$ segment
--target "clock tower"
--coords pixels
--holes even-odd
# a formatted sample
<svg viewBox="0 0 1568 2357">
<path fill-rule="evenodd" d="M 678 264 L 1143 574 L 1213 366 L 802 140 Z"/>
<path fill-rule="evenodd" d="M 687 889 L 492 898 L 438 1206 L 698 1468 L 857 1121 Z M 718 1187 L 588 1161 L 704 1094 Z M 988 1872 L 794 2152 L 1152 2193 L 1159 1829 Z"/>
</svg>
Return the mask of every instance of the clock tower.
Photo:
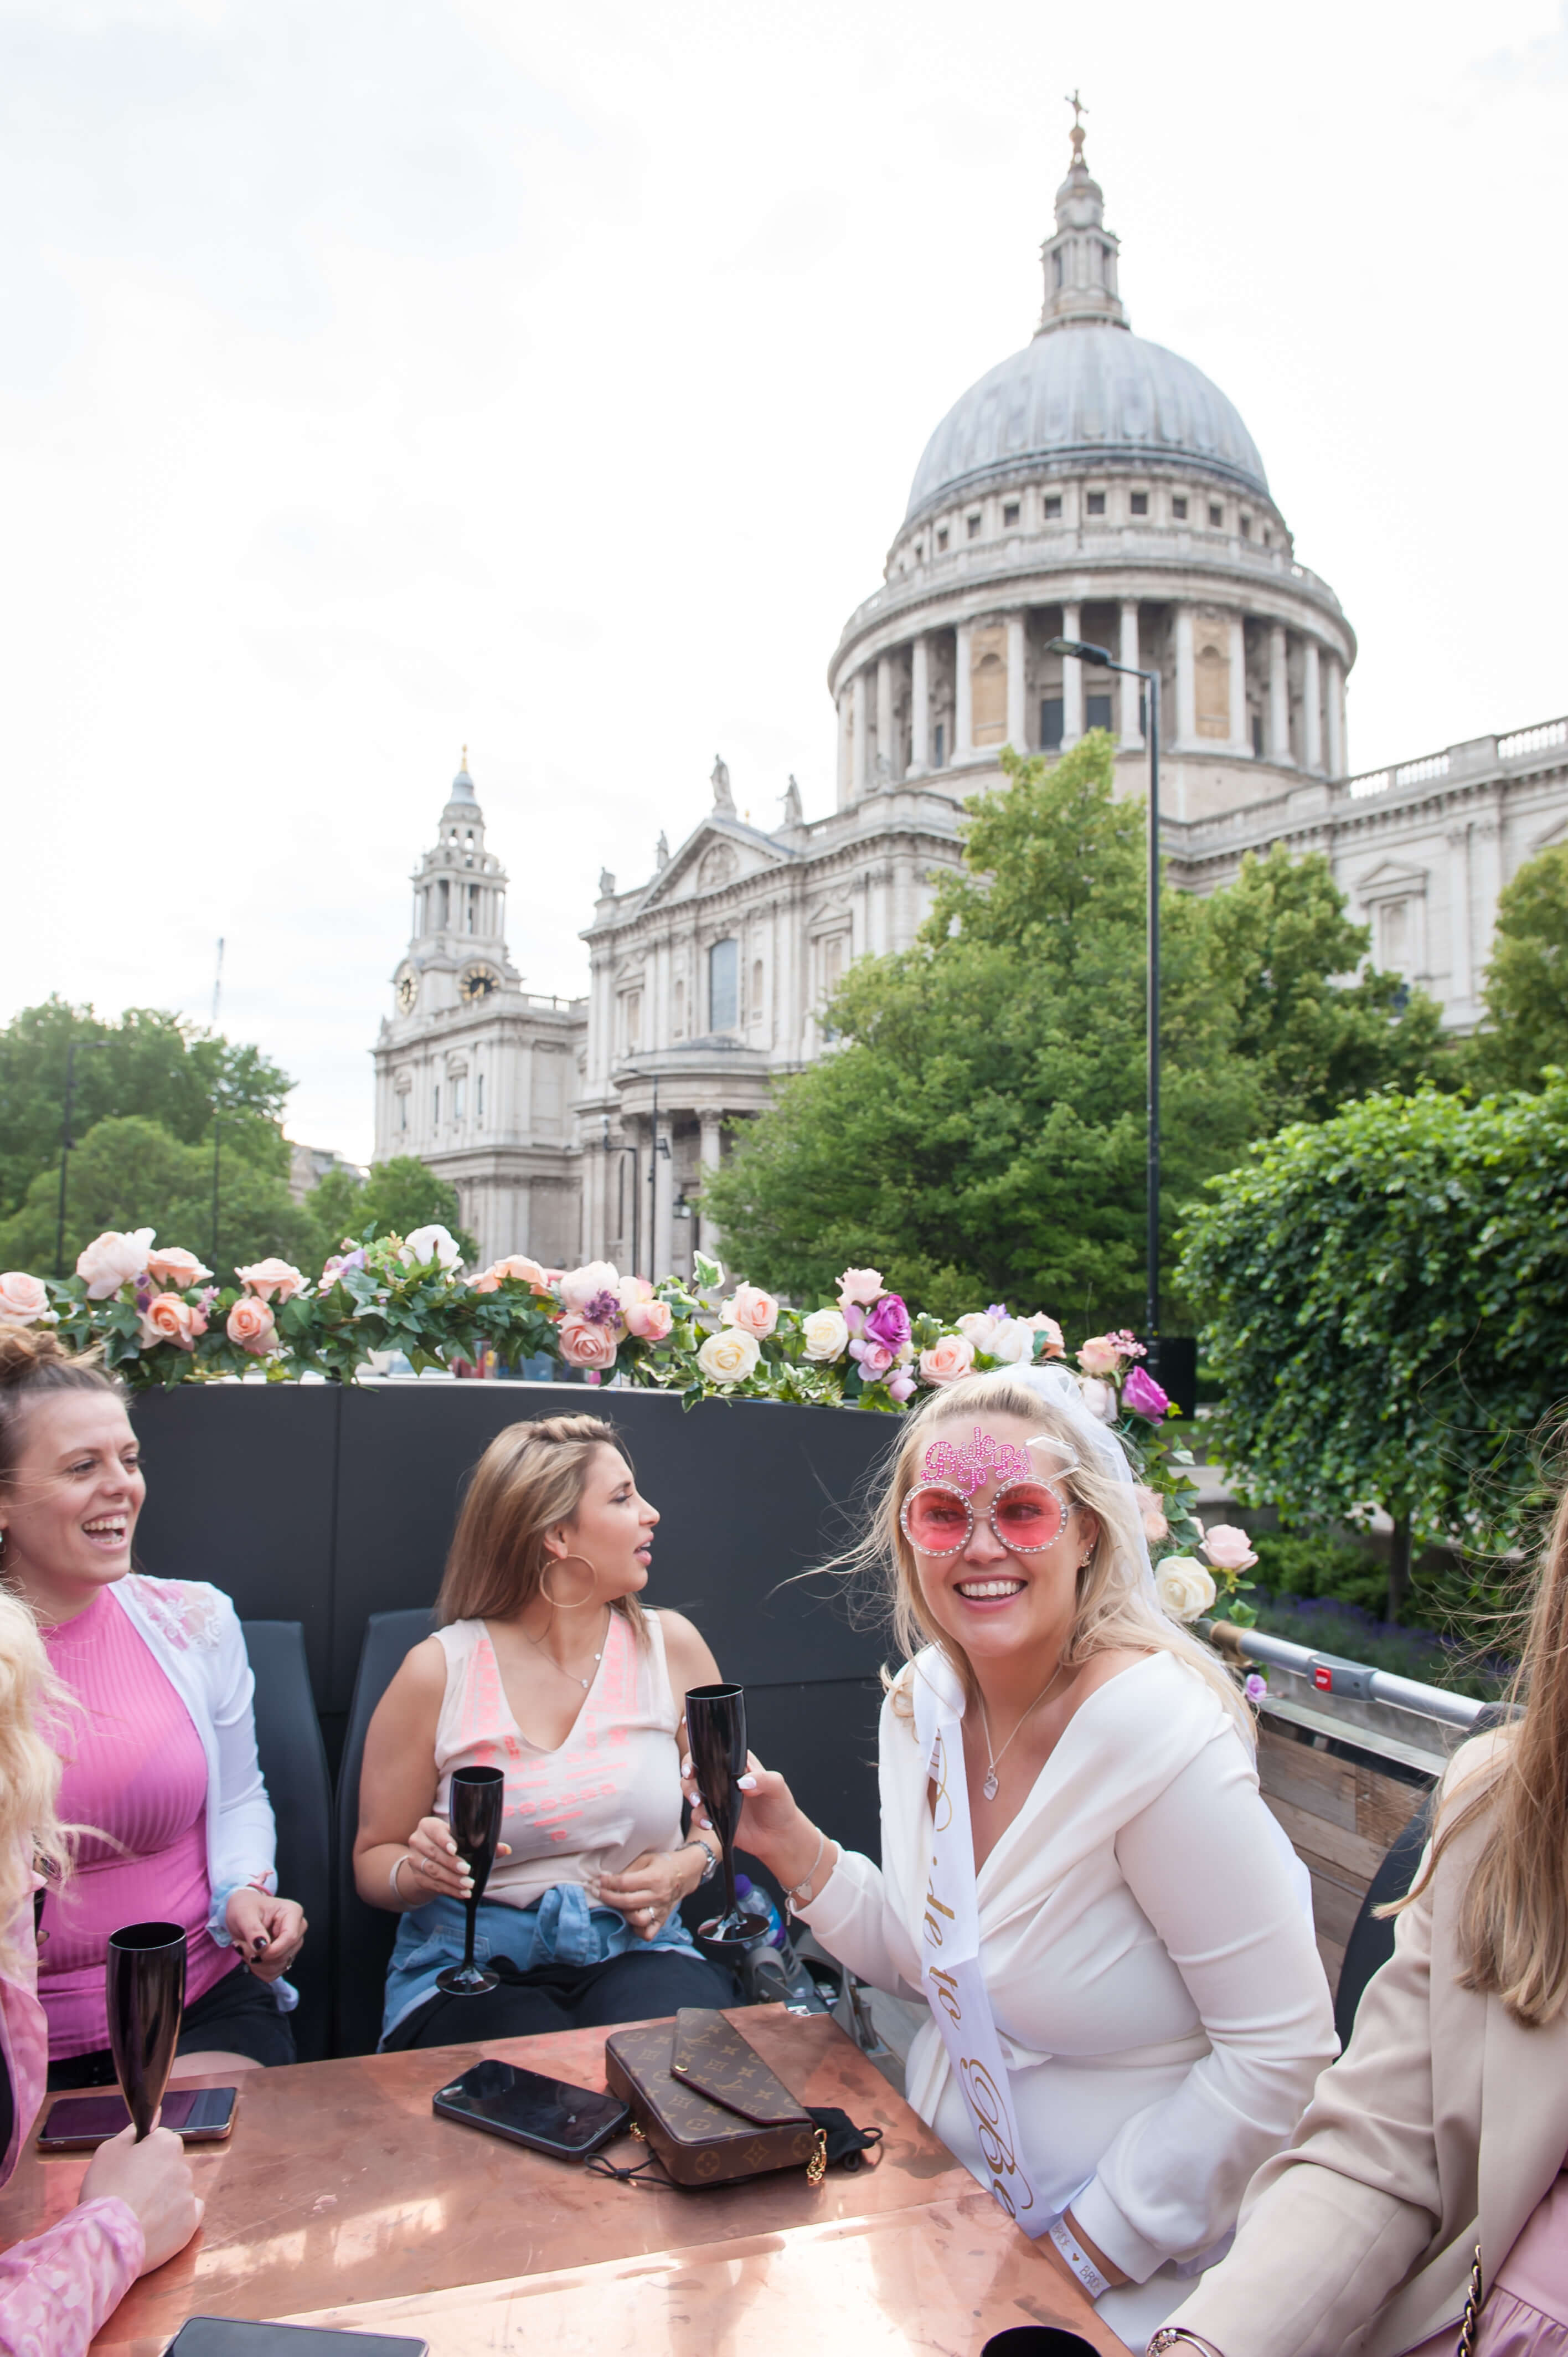
<svg viewBox="0 0 1568 2357">
<path fill-rule="evenodd" d="M 376 1048 L 376 1162 L 412 1153 L 457 1187 L 463 1224 L 478 1238 L 484 1263 L 510 1253 L 526 1253 L 548 1265 L 577 1258 L 577 1157 L 569 1118 L 585 1026 L 585 1003 L 529 995 L 509 956 L 505 936 L 506 870 L 485 845 L 485 824 L 465 750 L 431 845 L 413 871 L 413 935 L 392 977 L 392 1001 Z"/>
</svg>

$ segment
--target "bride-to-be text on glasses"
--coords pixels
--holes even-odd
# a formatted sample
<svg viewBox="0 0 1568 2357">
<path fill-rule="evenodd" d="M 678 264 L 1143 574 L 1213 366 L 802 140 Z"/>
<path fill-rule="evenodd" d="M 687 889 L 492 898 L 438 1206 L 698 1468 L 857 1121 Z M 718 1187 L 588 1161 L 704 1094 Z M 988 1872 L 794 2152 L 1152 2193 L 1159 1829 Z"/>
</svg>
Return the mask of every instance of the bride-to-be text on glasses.
<svg viewBox="0 0 1568 2357">
<path fill-rule="evenodd" d="M 986 1517 L 996 1538 L 1008 1551 L 1026 1555 L 1045 1550 L 1058 1537 L 1072 1508 L 1054 1485 L 1038 1478 L 1025 1448 L 975 1427 L 972 1439 L 958 1447 L 944 1438 L 927 1450 L 922 1468 L 926 1480 L 907 1495 L 898 1516 L 906 1537 L 919 1553 L 938 1556 L 961 1552 L 969 1544 L 974 1530 L 972 1492 L 1000 1475 Z"/>
</svg>

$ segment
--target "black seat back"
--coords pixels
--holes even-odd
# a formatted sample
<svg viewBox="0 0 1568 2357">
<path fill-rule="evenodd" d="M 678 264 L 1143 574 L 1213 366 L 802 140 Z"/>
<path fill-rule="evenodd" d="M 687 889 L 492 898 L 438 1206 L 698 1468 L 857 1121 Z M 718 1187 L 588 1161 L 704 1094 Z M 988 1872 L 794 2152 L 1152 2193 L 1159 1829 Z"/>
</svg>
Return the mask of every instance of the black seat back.
<svg viewBox="0 0 1568 2357">
<path fill-rule="evenodd" d="M 378 2044 L 385 1998 L 385 1979 L 399 1921 L 397 1913 L 371 1907 L 360 1897 L 353 1879 L 353 1848 L 359 1824 L 360 1781 L 366 1736 L 374 1710 L 407 1653 L 435 1630 L 434 1615 L 427 1608 L 384 1612 L 370 1615 L 363 1638 L 339 1771 L 337 1794 L 336 2028 L 334 2051 L 344 2056 L 372 2052 Z"/>
<path fill-rule="evenodd" d="M 332 1792 L 306 1661 L 302 1623 L 290 1620 L 245 1620 L 241 1624 L 255 1684 L 254 1716 L 259 1762 L 276 1819 L 278 1889 L 302 1906 L 309 1926 L 305 1944 L 288 1976 L 301 1998 L 292 2020 L 300 2061 L 320 2060 L 329 2051 L 334 1906 Z"/>
<path fill-rule="evenodd" d="M 1359 2003 L 1369 1981 L 1393 1953 L 1396 1919 L 1378 1917 L 1374 1910 L 1405 1896 L 1413 1881 L 1429 1835 L 1433 1795 L 1428 1792 L 1387 1851 L 1361 1904 L 1345 1952 L 1335 2000 L 1335 2022 L 1342 2050 L 1348 2045 Z"/>
</svg>

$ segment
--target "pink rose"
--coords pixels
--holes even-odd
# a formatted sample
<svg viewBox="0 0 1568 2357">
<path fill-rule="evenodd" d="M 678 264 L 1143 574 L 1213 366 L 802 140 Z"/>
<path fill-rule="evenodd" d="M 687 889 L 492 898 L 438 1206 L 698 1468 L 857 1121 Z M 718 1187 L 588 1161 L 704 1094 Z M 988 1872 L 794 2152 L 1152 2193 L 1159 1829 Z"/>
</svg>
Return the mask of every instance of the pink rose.
<svg viewBox="0 0 1568 2357">
<path fill-rule="evenodd" d="M 131 1232 L 105 1232 L 86 1247 L 77 1259 L 76 1273 L 86 1281 L 87 1298 L 95 1300 L 107 1299 L 127 1283 L 132 1283 L 145 1272 L 156 1231 L 149 1227 Z"/>
<path fill-rule="evenodd" d="M 306 1289 L 306 1280 L 301 1272 L 278 1257 L 274 1256 L 236 1271 L 239 1281 L 263 1302 L 286 1301 Z"/>
<path fill-rule="evenodd" d="M 1160 1494 L 1149 1486 L 1139 1483 L 1136 1487 L 1136 1496 L 1146 1538 L 1152 1544 L 1156 1544 L 1168 1536 L 1168 1523 Z"/>
<path fill-rule="evenodd" d="M 1127 1373 L 1122 1388 L 1122 1405 L 1154 1423 L 1162 1420 L 1169 1411 L 1170 1402 L 1167 1393 L 1140 1366 L 1134 1364 Z"/>
<path fill-rule="evenodd" d="M 961 1380 L 972 1372 L 975 1353 L 973 1341 L 962 1334 L 943 1335 L 935 1345 L 922 1351 L 918 1361 L 920 1377 L 929 1385 L 940 1386 Z"/>
<path fill-rule="evenodd" d="M 873 1340 L 857 1340 L 850 1344 L 850 1355 L 858 1361 L 864 1382 L 877 1382 L 894 1367 L 896 1355 L 886 1344 Z"/>
<path fill-rule="evenodd" d="M 623 1312 L 628 1334 L 637 1339 L 650 1342 L 661 1341 L 671 1333 L 674 1315 L 667 1303 L 650 1298 L 628 1304 Z"/>
<path fill-rule="evenodd" d="M 1079 1366 L 1087 1375 L 1100 1377 L 1115 1374 L 1120 1364 L 1122 1354 L 1115 1341 L 1109 1336 L 1090 1337 L 1076 1353 Z"/>
<path fill-rule="evenodd" d="M 1036 1334 L 1043 1334 L 1046 1338 L 1046 1346 L 1042 1355 L 1047 1359 L 1064 1356 L 1064 1338 L 1059 1323 L 1047 1314 L 1040 1313 L 1018 1322 Z"/>
<path fill-rule="evenodd" d="M 636 1304 L 650 1300 L 653 1297 L 654 1287 L 650 1281 L 637 1275 L 628 1275 L 621 1277 L 618 1289 L 618 1298 L 623 1313 Z"/>
<path fill-rule="evenodd" d="M 875 1270 L 850 1268 L 843 1272 L 839 1280 L 839 1305 L 842 1311 L 853 1304 L 871 1305 L 876 1301 L 883 1290 L 881 1274 Z"/>
<path fill-rule="evenodd" d="M 228 1312 L 225 1329 L 229 1340 L 252 1355 L 263 1355 L 276 1347 L 277 1336 L 272 1310 L 265 1299 L 243 1295 Z"/>
<path fill-rule="evenodd" d="M 779 1302 L 764 1289 L 743 1283 L 721 1306 L 721 1322 L 762 1339 L 772 1334 L 777 1327 L 779 1312 Z"/>
<path fill-rule="evenodd" d="M 1208 1529 L 1202 1541 L 1204 1551 L 1212 1566 L 1227 1573 L 1239 1573 L 1251 1568 L 1257 1563 L 1258 1557 L 1245 1531 L 1238 1527 L 1225 1524 L 1215 1524 Z"/>
<path fill-rule="evenodd" d="M 615 1334 L 601 1325 L 575 1313 L 563 1318 L 557 1330 L 557 1344 L 562 1358 L 569 1365 L 588 1370 L 608 1370 L 616 1365 L 618 1345 Z"/>
<path fill-rule="evenodd" d="M 900 1405 L 905 1405 L 916 1391 L 916 1379 L 908 1372 L 902 1370 L 888 1379 L 886 1387 L 890 1396 Z"/>
<path fill-rule="evenodd" d="M 180 1291 L 195 1286 L 213 1275 L 195 1254 L 183 1248 L 167 1247 L 149 1252 L 146 1261 L 146 1272 L 158 1283 L 168 1288 Z"/>
<path fill-rule="evenodd" d="M 48 1313 L 49 1305 L 48 1292 L 43 1281 L 27 1273 L 13 1271 L 0 1274 L 0 1320 L 25 1325 L 37 1322 Z"/>
<path fill-rule="evenodd" d="M 535 1293 L 544 1294 L 549 1292 L 550 1286 L 545 1271 L 536 1261 L 525 1255 L 512 1254 L 493 1263 L 491 1274 L 500 1280 L 510 1279 L 528 1284 Z"/>
<path fill-rule="evenodd" d="M 140 1317 L 140 1340 L 145 1348 L 165 1340 L 188 1351 L 194 1349 L 196 1339 L 207 1330 L 208 1321 L 203 1309 L 187 1303 L 177 1293 L 165 1292 L 155 1296 Z"/>
<path fill-rule="evenodd" d="M 561 1300 L 567 1311 L 579 1312 L 598 1297 L 607 1293 L 618 1297 L 621 1279 L 614 1265 L 606 1261 L 595 1261 L 560 1277 L 558 1288 Z"/>
</svg>

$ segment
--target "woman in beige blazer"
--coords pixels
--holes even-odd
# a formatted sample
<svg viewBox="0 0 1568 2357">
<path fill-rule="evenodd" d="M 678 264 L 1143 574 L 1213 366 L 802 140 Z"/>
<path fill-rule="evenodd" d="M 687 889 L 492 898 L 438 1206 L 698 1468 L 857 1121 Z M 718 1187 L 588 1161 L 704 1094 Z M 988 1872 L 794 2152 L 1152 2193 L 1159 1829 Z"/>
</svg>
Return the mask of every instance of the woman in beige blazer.
<svg viewBox="0 0 1568 2357">
<path fill-rule="evenodd" d="M 1323 2074 L 1290 2148 L 1265 2163 L 1248 2188 L 1234 2246 L 1149 2343 L 1152 2356 L 1191 2357 L 1191 2345 L 1221 2357 L 1385 2357 L 1455 2346 L 1477 2253 L 1486 2290 L 1563 2170 L 1568 2147 L 1568 1498 L 1559 1503 L 1516 1691 L 1524 1714 L 1513 1727 L 1465 1743 L 1445 1778 L 1434 1840 L 1398 1923 L 1394 1954 L 1367 1988 L 1346 2055 Z M 1551 2267 L 1568 2291 L 1568 2253 Z"/>
</svg>

